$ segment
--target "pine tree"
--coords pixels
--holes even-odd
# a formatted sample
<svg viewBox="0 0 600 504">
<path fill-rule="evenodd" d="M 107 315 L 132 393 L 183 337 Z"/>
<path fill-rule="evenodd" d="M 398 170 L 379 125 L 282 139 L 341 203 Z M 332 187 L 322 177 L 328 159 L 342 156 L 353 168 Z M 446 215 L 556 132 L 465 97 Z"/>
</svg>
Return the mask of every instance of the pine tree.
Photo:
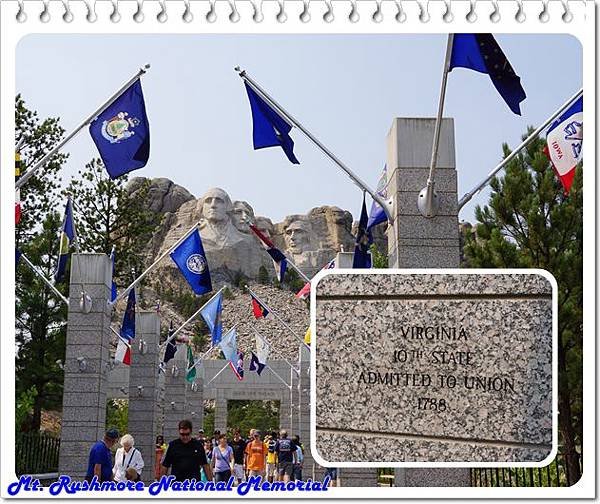
<svg viewBox="0 0 600 504">
<path fill-rule="evenodd" d="M 561 447 L 566 459 L 570 483 L 578 481 L 581 475 L 579 460 L 583 451 L 582 428 L 583 278 L 583 221 L 582 166 L 579 166 L 569 196 L 565 194 L 543 151 L 544 140 L 538 139 L 533 142 L 508 165 L 504 177 L 492 179 L 491 185 L 492 191 L 488 205 L 476 209 L 477 224 L 475 233 L 468 232 L 465 247 L 465 260 L 468 267 L 541 268 L 553 273 L 558 285 L 558 333 L 559 427 Z M 508 146 L 503 145 L 505 156 L 509 154 Z"/>
<path fill-rule="evenodd" d="M 124 175 L 114 180 L 110 179 L 100 159 L 94 159 L 79 171 L 78 176 L 73 178 L 66 191 L 72 196 L 79 243 L 82 251 L 110 254 L 113 244 L 116 246 L 115 277 L 123 284 L 130 284 L 132 268 L 138 274 L 142 272 L 152 234 L 159 223 L 161 217 L 147 208 L 146 201 L 150 181 L 146 182 L 131 195 L 126 188 L 128 177 Z"/>
</svg>

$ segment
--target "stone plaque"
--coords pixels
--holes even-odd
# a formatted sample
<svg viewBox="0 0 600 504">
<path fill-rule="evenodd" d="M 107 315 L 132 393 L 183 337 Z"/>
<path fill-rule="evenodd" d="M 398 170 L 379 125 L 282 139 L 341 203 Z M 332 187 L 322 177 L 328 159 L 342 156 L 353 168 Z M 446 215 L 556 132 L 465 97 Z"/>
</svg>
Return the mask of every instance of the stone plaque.
<svg viewBox="0 0 600 504">
<path fill-rule="evenodd" d="M 517 273 L 474 273 L 455 270 L 448 274 L 408 273 L 338 272 L 331 270 L 320 274 L 314 291 L 315 340 L 316 352 L 313 450 L 326 463 L 359 462 L 393 463 L 408 462 L 541 462 L 552 454 L 553 434 L 552 381 L 553 359 L 553 277 L 538 270 Z"/>
</svg>

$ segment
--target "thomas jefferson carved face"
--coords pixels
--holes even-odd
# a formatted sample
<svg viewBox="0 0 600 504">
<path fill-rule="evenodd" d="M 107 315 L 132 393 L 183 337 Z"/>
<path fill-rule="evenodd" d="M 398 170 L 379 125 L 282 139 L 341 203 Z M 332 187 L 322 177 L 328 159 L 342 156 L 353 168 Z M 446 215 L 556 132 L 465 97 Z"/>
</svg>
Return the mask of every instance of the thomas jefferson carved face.
<svg viewBox="0 0 600 504">
<path fill-rule="evenodd" d="M 309 224 L 300 220 L 295 220 L 285 229 L 285 238 L 287 249 L 294 254 L 299 254 L 310 249 L 310 235 Z"/>
<path fill-rule="evenodd" d="M 247 234 L 250 230 L 249 226 L 254 222 L 254 214 L 253 210 L 247 202 L 241 201 L 237 201 L 233 203 L 232 220 L 236 228 L 240 231 Z"/>
<path fill-rule="evenodd" d="M 203 202 L 202 213 L 205 219 L 211 223 L 221 223 L 227 221 L 229 217 L 227 214 L 232 208 L 231 201 L 226 192 L 218 188 L 212 188 L 203 197 Z"/>
</svg>

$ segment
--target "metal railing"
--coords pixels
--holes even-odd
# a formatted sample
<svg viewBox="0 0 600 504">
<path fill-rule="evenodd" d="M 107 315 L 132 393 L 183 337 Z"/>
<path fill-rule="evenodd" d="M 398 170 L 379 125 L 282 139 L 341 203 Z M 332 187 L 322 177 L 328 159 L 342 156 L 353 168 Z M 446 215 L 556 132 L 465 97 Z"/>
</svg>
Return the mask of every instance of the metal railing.
<svg viewBox="0 0 600 504">
<path fill-rule="evenodd" d="M 15 445 L 15 469 L 17 477 L 24 474 L 43 473 L 53 473 L 58 470 L 58 466 L 60 443 L 60 439 L 47 434 L 39 433 L 17 433 Z"/>
</svg>

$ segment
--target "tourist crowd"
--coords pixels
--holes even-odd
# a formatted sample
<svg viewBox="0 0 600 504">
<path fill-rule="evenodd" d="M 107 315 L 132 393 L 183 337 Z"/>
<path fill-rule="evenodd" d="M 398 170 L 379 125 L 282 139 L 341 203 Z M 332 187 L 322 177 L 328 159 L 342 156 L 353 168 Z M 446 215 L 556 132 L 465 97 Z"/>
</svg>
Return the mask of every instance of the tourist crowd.
<svg viewBox="0 0 600 504">
<path fill-rule="evenodd" d="M 163 475 L 171 474 L 177 480 L 228 481 L 232 475 L 236 485 L 252 476 L 260 476 L 270 481 L 285 481 L 302 480 L 304 449 L 298 436 L 288 437 L 288 433 L 283 429 L 278 432 L 269 432 L 264 434 L 255 429 L 251 429 L 247 438 L 243 437 L 239 429 L 234 429 L 232 439 L 216 430 L 212 436 L 206 436 L 201 428 L 194 436 L 192 423 L 188 420 L 181 420 L 178 425 L 179 438 L 165 444 L 163 436 L 157 436 L 154 458 L 154 479 L 158 480 Z M 127 433 L 121 437 L 116 429 L 109 429 L 105 434 L 103 439 L 94 444 L 90 452 L 86 479 L 91 480 L 94 475 L 101 481 L 123 481 L 128 480 L 139 481 L 145 465 L 142 455 L 134 445 L 134 438 Z M 113 462 L 111 449 L 120 438 L 120 447 L 116 450 Z"/>
</svg>

